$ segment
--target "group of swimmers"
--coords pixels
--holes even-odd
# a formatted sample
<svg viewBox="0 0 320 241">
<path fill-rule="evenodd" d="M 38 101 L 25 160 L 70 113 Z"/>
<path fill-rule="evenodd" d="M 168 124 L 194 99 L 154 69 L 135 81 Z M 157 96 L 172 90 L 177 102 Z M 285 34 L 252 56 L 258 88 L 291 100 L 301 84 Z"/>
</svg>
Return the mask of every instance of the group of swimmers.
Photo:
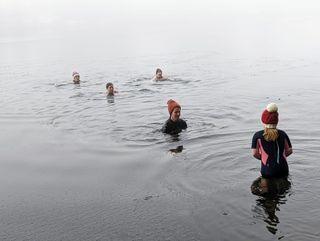
<svg viewBox="0 0 320 241">
<path fill-rule="evenodd" d="M 279 120 L 278 106 L 274 103 L 269 103 L 262 113 L 261 117 L 261 121 L 263 125 L 263 130 L 257 131 L 252 138 L 251 148 L 253 157 L 261 161 L 261 167 L 260 171 L 263 178 L 275 178 L 288 177 L 289 171 L 287 160 L 287 157 L 292 154 L 292 146 L 289 138 L 285 131 L 276 128 Z M 181 110 L 181 105 L 176 101 L 171 99 L 167 101 L 169 117 L 163 126 L 161 130 L 163 133 L 172 134 L 179 134 L 182 130 L 187 129 L 187 124 L 184 120 L 180 118 Z M 155 76 L 151 79 L 156 81 L 167 80 L 163 77 L 161 69 L 157 69 Z M 115 92 L 112 83 L 107 83 L 106 86 L 107 95 L 113 96 Z M 78 72 L 73 72 L 73 81 L 76 85 L 80 83 L 80 76 Z"/>
<path fill-rule="evenodd" d="M 115 92 L 116 93 L 118 92 L 114 90 L 114 88 L 113 83 L 109 82 L 106 85 L 106 90 L 107 96 L 114 96 Z M 72 74 L 73 79 L 73 83 L 76 84 L 80 84 L 80 74 L 78 72 L 74 71 Z"/>
<path fill-rule="evenodd" d="M 167 78 L 162 75 L 162 70 L 158 68 L 156 69 L 156 73 L 152 78 L 153 81 L 160 81 L 167 80 Z M 112 83 L 110 82 L 106 84 L 106 89 L 108 97 L 109 96 L 113 96 L 116 91 L 114 91 L 114 87 Z M 80 76 L 79 72 L 75 71 L 72 74 L 73 79 L 73 83 L 76 84 L 80 84 Z"/>
</svg>

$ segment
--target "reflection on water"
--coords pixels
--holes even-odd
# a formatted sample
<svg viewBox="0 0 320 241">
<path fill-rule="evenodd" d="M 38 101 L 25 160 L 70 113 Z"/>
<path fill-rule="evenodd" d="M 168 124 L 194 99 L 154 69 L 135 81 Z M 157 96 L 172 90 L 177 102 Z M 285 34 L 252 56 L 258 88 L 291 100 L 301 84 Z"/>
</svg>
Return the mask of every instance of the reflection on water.
<svg viewBox="0 0 320 241">
<path fill-rule="evenodd" d="M 107 95 L 106 98 L 107 98 L 107 102 L 110 103 L 114 103 L 114 96 L 112 95 Z"/>
<path fill-rule="evenodd" d="M 291 182 L 286 179 L 288 178 L 280 178 L 268 179 L 261 177 L 259 177 L 252 183 L 251 190 L 253 194 L 258 196 L 256 202 L 256 206 L 253 208 L 254 216 L 262 220 L 266 223 L 266 227 L 268 231 L 275 235 L 278 232 L 277 225 L 281 222 L 276 214 L 277 211 L 280 211 L 280 205 L 285 204 L 287 200 L 285 196 L 289 193 L 291 186 Z"/>
<path fill-rule="evenodd" d="M 146 57 L 132 56 L 125 60 L 119 58 L 103 57 L 96 61 L 91 60 L 94 55 L 85 55 L 68 61 L 62 56 L 56 60 L 47 56 L 42 63 L 19 60 L 9 65 L 0 67 L 1 90 L 0 98 L 1 104 L 0 119 L 3 133 L 0 137 L 0 177 L 4 179 L 0 183 L 1 221 L 0 240 L 16 240 L 29 234 L 30 240 L 89 240 L 107 237 L 112 240 L 213 240 L 270 240 L 270 235 L 285 233 L 301 237 L 287 240 L 306 240 L 312 234 L 318 235 L 317 221 L 319 217 L 317 188 L 310 188 L 310 184 L 319 187 L 318 163 L 319 149 L 319 115 L 312 115 L 320 104 L 317 65 L 308 69 L 299 68 L 312 62 L 307 60 L 267 58 L 247 59 L 242 56 L 211 55 L 204 58 L 197 52 L 167 54 L 162 62 L 152 53 Z M 295 191 L 279 216 L 279 209 L 285 202 L 290 183 L 259 183 L 263 193 L 258 193 L 257 201 L 245 193 L 257 170 L 257 165 L 248 160 L 248 143 L 253 131 L 260 126 L 259 119 L 261 108 L 270 101 L 278 101 L 286 121 L 283 122 L 297 151 L 289 166 L 296 184 Z M 163 134 L 159 130 L 168 118 L 166 101 L 173 97 L 183 104 L 182 116 L 188 123 L 188 129 L 176 135 Z M 154 68 L 155 63 L 162 65 L 173 78 L 167 81 L 153 83 L 146 77 Z M 74 85 L 63 75 L 79 65 L 85 79 L 79 85 Z M 105 96 L 105 79 L 111 79 L 121 92 L 115 96 Z M 287 218 L 284 227 L 280 223 L 283 215 Z M 279 71 L 287 66 L 293 66 L 293 70 Z M 296 126 L 309 126 L 311 130 L 298 128 Z M 301 156 L 309 158 L 307 162 L 301 161 Z M 260 222 L 251 222 L 253 217 Z M 11 48 L 14 54 L 15 44 Z M 311 209 L 313 215 L 307 215 Z M 33 52 L 38 53 L 35 46 Z"/>
<path fill-rule="evenodd" d="M 180 139 L 179 134 L 172 134 L 168 135 L 167 133 L 168 138 L 169 136 L 168 141 L 171 142 L 176 142 L 180 141 Z"/>
</svg>

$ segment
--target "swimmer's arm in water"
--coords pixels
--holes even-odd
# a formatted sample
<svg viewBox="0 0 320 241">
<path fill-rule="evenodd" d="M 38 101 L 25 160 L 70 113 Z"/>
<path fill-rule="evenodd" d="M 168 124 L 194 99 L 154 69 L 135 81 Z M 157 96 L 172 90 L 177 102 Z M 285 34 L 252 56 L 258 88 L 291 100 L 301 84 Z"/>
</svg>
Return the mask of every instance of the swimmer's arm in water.
<svg viewBox="0 0 320 241">
<path fill-rule="evenodd" d="M 164 80 L 164 77 L 161 77 L 159 80 L 155 74 L 152 78 L 153 81 L 159 81 Z"/>
<path fill-rule="evenodd" d="M 251 149 L 253 157 L 257 158 L 255 159 L 261 160 L 261 154 L 259 152 L 258 148 L 253 148 L 255 149 Z"/>
</svg>

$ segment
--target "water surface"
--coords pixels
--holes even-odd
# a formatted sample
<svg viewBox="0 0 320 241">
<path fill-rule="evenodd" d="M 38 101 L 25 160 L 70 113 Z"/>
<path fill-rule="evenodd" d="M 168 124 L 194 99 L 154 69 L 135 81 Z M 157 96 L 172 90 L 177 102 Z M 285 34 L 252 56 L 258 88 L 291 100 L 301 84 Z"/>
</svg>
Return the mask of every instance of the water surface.
<svg viewBox="0 0 320 241">
<path fill-rule="evenodd" d="M 94 33 L 93 36 L 25 39 L 0 41 L 1 56 L 0 61 L 0 124 L 1 128 L 0 143 L 0 240 L 7 240 L 318 240 L 320 235 L 318 225 L 320 210 L 318 206 L 320 180 L 318 163 L 320 134 L 318 109 L 320 104 L 318 75 L 319 55 L 315 49 L 316 41 L 307 46 L 308 26 L 316 32 L 316 22 L 291 16 L 286 19 L 296 20 L 291 28 L 306 29 L 300 40 L 289 41 L 296 31 L 289 29 L 284 36 L 285 25 L 273 25 L 272 18 L 267 15 L 238 18 L 239 24 L 222 16 L 206 15 L 189 25 L 191 34 L 184 27 L 180 32 L 174 27 L 180 25 L 182 21 L 174 21 L 167 35 L 157 38 L 156 31 L 140 32 L 131 40 L 132 32 L 125 33 L 125 38 Z M 251 135 L 261 128 L 260 113 L 268 102 L 275 102 L 279 105 L 280 120 L 279 127 L 287 132 L 293 144 L 294 154 L 289 157 L 290 187 L 280 195 L 270 198 L 256 196 L 251 193 L 250 186 L 259 175 L 260 163 L 250 156 Z M 171 97 L 182 105 L 182 118 L 188 122 L 188 130 L 174 137 L 160 133 L 159 129 L 168 117 L 166 102 Z M 158 66 L 171 80 L 157 83 L 149 81 Z M 119 92 L 113 99 L 105 97 L 105 83 L 112 81 Z M 265 28 L 264 37 L 273 36 L 264 42 L 254 23 L 247 25 L 253 17 Z M 81 72 L 81 85 L 71 85 L 71 73 L 75 70 Z M 157 20 L 160 28 L 166 29 L 168 20 Z M 213 29 L 205 33 L 197 29 L 211 24 Z M 217 18 L 224 24 L 226 32 L 214 22 Z M 245 32 L 236 31 L 240 25 Z"/>
</svg>

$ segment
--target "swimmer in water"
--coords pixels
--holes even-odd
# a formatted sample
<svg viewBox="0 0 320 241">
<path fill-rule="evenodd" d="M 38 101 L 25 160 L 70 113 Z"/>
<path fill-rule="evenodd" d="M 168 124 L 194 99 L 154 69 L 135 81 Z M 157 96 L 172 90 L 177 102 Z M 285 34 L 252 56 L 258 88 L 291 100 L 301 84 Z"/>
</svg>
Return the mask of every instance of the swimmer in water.
<svg viewBox="0 0 320 241">
<path fill-rule="evenodd" d="M 76 84 L 80 84 L 80 74 L 78 72 L 74 71 L 72 74 L 73 78 L 73 83 Z"/>
<path fill-rule="evenodd" d="M 187 123 L 182 119 L 180 119 L 181 110 L 181 106 L 175 101 L 171 99 L 167 102 L 168 107 L 169 117 L 169 118 L 165 123 L 161 130 L 162 130 L 163 133 L 172 134 L 176 134 L 187 128 Z"/>
<path fill-rule="evenodd" d="M 155 76 L 151 79 L 154 81 L 160 81 L 167 80 L 167 78 L 163 77 L 162 72 L 162 70 L 158 68 L 157 67 L 156 72 Z"/>
<path fill-rule="evenodd" d="M 108 97 L 109 96 L 114 96 L 115 91 L 114 93 L 114 87 L 112 83 L 110 82 L 106 84 L 106 89 Z"/>
<path fill-rule="evenodd" d="M 278 119 L 278 106 L 274 103 L 269 103 L 262 114 L 261 119 L 264 129 L 255 133 L 252 139 L 252 146 L 251 144 L 252 155 L 257 159 L 261 161 L 261 173 L 262 177 L 266 178 L 281 177 L 285 177 L 289 175 L 289 170 L 287 161 L 287 157 L 293 153 L 292 146 L 290 140 L 288 136 L 283 130 L 277 129 Z"/>
<path fill-rule="evenodd" d="M 118 91 L 114 90 L 114 88 L 113 83 L 109 82 L 106 84 L 106 92 L 108 96 L 114 96 L 115 93 L 118 93 Z"/>
</svg>

